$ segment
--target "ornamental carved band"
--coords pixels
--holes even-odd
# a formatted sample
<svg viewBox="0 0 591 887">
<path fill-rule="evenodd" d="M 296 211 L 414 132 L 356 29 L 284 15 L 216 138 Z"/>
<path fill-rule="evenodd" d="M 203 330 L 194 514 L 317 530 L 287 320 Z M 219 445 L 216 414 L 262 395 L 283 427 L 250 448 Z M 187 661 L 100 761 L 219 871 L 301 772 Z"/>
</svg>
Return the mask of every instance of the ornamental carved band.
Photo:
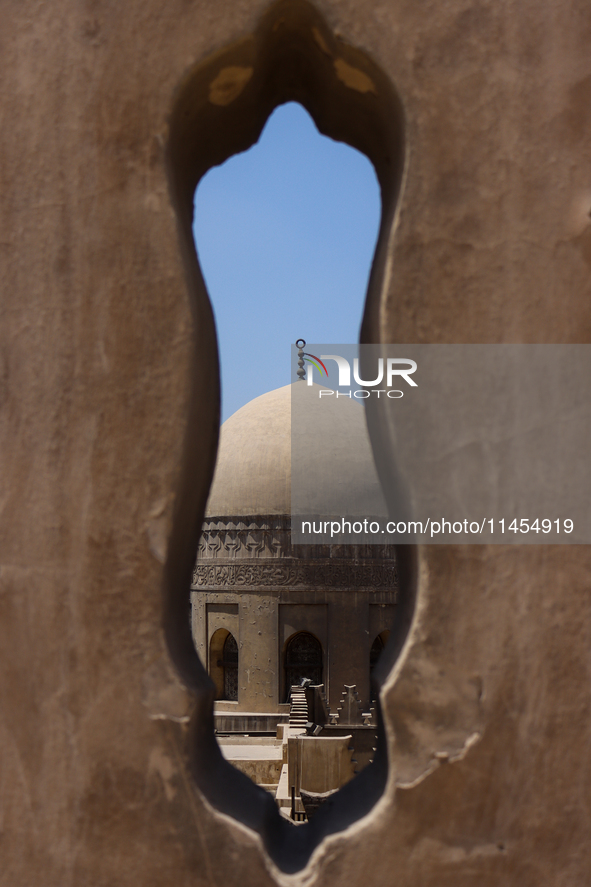
<svg viewBox="0 0 591 887">
<path fill-rule="evenodd" d="M 321 560 L 335 557 L 334 546 L 327 544 L 310 544 L 304 548 L 291 546 L 291 534 L 290 517 L 286 515 L 272 516 L 207 518 L 204 523 L 197 553 L 198 562 L 204 565 L 209 561 L 234 559 L 270 560 L 276 562 L 284 560 Z M 355 560 L 363 562 L 376 561 L 382 564 L 395 563 L 395 548 L 390 545 L 348 545 L 339 547 L 340 552 L 336 559 L 345 562 Z"/>
<path fill-rule="evenodd" d="M 233 587 L 242 588 L 297 587 L 332 589 L 352 588 L 359 589 L 397 589 L 398 583 L 396 564 L 373 563 L 357 564 L 348 562 L 332 563 L 302 563 L 286 561 L 275 563 L 199 564 L 194 568 L 192 588 L 226 588 Z"/>
</svg>

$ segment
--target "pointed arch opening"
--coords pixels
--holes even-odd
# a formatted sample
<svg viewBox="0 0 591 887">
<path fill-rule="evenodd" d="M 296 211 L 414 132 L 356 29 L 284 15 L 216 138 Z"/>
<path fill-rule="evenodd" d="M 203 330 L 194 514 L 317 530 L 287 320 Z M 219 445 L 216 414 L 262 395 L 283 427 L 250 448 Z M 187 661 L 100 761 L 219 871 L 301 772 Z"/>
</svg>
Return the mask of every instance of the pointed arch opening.
<svg viewBox="0 0 591 887">
<path fill-rule="evenodd" d="M 288 641 L 285 648 L 284 658 L 286 701 L 289 701 L 289 696 L 292 686 L 299 686 L 304 679 L 310 680 L 312 684 L 317 685 L 323 684 L 323 654 L 321 642 L 312 633 L 305 631 L 300 631 L 293 635 Z"/>
<path fill-rule="evenodd" d="M 216 699 L 228 701 L 238 701 L 238 673 L 239 653 L 237 641 L 232 633 L 222 628 L 215 631 L 211 638 L 209 648 L 209 672 L 216 689 Z"/>
<path fill-rule="evenodd" d="M 374 672 L 386 647 L 390 634 L 390 630 L 384 630 L 375 637 L 371 645 L 369 655 L 370 691 L 372 702 L 376 700 L 379 692 L 379 687 L 378 683 L 374 678 Z"/>
</svg>

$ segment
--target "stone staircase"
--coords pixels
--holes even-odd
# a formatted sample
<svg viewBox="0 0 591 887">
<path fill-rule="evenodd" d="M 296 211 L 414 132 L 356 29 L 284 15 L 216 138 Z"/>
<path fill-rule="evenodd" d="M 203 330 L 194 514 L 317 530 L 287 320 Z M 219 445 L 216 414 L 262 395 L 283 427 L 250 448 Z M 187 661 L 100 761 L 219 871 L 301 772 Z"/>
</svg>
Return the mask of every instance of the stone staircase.
<svg viewBox="0 0 591 887">
<path fill-rule="evenodd" d="M 290 727 L 297 728 L 306 729 L 306 726 L 309 721 L 308 712 L 308 707 L 305 690 L 299 686 L 292 686 L 290 694 L 290 706 L 289 723 Z"/>
</svg>

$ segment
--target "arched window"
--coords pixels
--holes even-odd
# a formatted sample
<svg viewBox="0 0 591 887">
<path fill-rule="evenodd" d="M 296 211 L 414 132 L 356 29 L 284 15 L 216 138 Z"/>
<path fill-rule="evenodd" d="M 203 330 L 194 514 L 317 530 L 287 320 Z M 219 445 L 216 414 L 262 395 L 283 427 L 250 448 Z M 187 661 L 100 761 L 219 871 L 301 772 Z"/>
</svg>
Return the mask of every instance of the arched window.
<svg viewBox="0 0 591 887">
<path fill-rule="evenodd" d="M 214 632 L 210 641 L 209 666 L 210 675 L 216 687 L 216 700 L 238 701 L 238 645 L 234 636 L 225 629 L 221 628 Z"/>
<path fill-rule="evenodd" d="M 223 668 L 224 699 L 231 701 L 237 701 L 238 697 L 238 645 L 233 635 L 229 633 L 224 643 L 221 664 Z"/>
<path fill-rule="evenodd" d="M 378 635 L 374 640 L 371 647 L 370 652 L 370 673 L 372 672 L 379 658 L 384 647 L 384 642 L 381 635 Z"/>
<path fill-rule="evenodd" d="M 299 685 L 303 678 L 309 678 L 313 684 L 322 684 L 322 648 L 320 643 L 310 632 L 300 632 L 292 637 L 287 644 L 285 655 L 286 689 L 286 695 L 289 700 L 290 688 L 294 685 Z"/>
<path fill-rule="evenodd" d="M 373 680 L 372 679 L 373 672 L 376 665 L 385 646 L 389 636 L 390 631 L 386 630 L 377 635 L 375 638 L 370 649 L 369 661 L 370 679 L 370 685 L 371 701 L 375 700 L 377 697 L 377 689 Z"/>
</svg>

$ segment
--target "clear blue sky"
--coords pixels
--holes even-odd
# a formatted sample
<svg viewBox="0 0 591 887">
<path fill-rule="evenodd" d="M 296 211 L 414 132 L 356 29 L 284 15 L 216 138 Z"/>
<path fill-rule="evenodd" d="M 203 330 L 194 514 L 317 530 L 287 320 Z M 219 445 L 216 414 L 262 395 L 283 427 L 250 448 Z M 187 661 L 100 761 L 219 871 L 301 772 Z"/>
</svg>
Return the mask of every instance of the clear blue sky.
<svg viewBox="0 0 591 887">
<path fill-rule="evenodd" d="M 223 421 L 252 398 L 290 382 L 290 347 L 298 337 L 310 343 L 357 343 L 367 283 L 378 231 L 381 208 L 379 188 L 373 167 L 367 157 L 348 146 L 320 135 L 308 113 L 298 104 L 291 103 L 278 107 L 269 118 L 257 145 L 209 171 L 200 182 L 195 195 L 194 235 L 200 262 L 215 314 L 221 361 Z"/>
</svg>

